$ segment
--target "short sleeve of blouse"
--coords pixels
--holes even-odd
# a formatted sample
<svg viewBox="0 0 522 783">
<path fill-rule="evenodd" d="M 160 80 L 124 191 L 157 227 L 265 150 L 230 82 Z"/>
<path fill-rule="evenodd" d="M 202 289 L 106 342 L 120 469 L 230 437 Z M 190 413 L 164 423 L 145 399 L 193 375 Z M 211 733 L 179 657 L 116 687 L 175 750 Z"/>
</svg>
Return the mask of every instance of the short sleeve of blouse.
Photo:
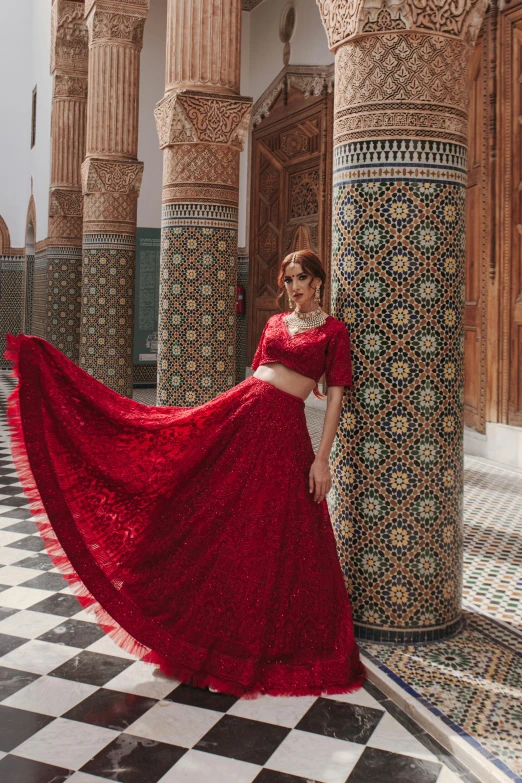
<svg viewBox="0 0 522 783">
<path fill-rule="evenodd" d="M 332 336 L 328 344 L 326 355 L 325 377 L 327 387 L 336 386 L 352 386 L 352 370 L 350 348 L 350 340 L 347 328 L 343 323 L 341 326 Z"/>
<path fill-rule="evenodd" d="M 254 372 L 257 369 L 262 358 L 265 337 L 268 326 L 268 320 L 264 328 L 262 333 L 255 353 L 252 361 L 251 368 Z"/>
</svg>

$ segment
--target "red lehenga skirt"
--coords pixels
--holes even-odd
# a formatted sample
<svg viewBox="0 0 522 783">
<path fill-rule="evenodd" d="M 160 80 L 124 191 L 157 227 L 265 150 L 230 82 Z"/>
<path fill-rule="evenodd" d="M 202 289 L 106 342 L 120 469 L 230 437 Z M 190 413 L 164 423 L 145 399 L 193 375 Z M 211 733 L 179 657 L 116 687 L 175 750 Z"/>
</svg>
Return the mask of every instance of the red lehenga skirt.
<svg viewBox="0 0 522 783">
<path fill-rule="evenodd" d="M 240 696 L 339 693 L 358 689 L 366 677 L 354 637 L 350 605 L 340 567 L 326 501 L 316 505 L 308 492 L 308 474 L 314 455 L 307 429 L 302 400 L 252 376 L 204 405 L 193 408 L 147 406 L 122 397 L 88 375 L 47 342 L 39 338 L 9 335 L 6 358 L 11 359 L 20 382 L 9 398 L 8 413 L 15 464 L 49 554 L 84 607 L 92 607 L 101 627 L 121 646 L 183 682 Z"/>
</svg>

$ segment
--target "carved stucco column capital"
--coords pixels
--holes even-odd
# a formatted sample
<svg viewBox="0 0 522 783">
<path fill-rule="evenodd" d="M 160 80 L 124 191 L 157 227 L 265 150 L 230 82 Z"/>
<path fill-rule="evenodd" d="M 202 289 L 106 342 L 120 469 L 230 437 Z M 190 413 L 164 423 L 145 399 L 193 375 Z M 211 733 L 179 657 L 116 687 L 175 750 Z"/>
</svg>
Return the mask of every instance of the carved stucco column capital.
<svg viewBox="0 0 522 783">
<path fill-rule="evenodd" d="M 317 0 L 322 19 L 327 34 L 330 50 L 335 51 L 348 40 L 370 33 L 387 33 L 400 30 L 431 34 L 441 34 L 459 38 L 470 46 L 475 44 L 489 0 L 457 0 L 453 2 L 446 0 Z"/>
<path fill-rule="evenodd" d="M 96 193 L 118 193 L 139 195 L 144 167 L 143 162 L 123 162 L 106 159 L 98 159 L 90 157 L 86 159 L 82 165 L 82 189 L 84 195 Z"/>
<path fill-rule="evenodd" d="M 155 117 L 161 150 L 174 144 L 191 143 L 211 143 L 228 145 L 242 151 L 249 126 L 253 99 L 239 96 L 235 97 L 212 93 L 206 93 L 193 90 L 181 90 L 167 95 L 159 102 L 155 111 Z"/>
<path fill-rule="evenodd" d="M 51 72 L 60 71 L 86 78 L 88 69 L 88 33 L 84 18 L 83 4 L 69 0 L 56 0 L 52 8 L 51 35 Z"/>
<path fill-rule="evenodd" d="M 110 2 L 106 0 L 93 0 L 90 4 L 86 3 L 85 17 L 89 33 L 89 45 L 105 44 L 114 41 L 121 45 L 126 44 L 141 50 L 143 43 L 144 26 L 149 6 L 148 0 L 141 2 Z"/>
</svg>

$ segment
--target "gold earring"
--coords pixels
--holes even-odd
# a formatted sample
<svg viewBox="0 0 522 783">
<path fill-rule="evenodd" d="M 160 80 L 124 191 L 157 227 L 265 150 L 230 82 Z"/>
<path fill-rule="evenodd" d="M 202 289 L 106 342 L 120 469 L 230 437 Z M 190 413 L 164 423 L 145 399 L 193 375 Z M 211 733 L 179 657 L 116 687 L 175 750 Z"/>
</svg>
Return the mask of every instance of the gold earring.
<svg viewBox="0 0 522 783">
<path fill-rule="evenodd" d="M 314 296 L 314 300 L 316 304 L 319 304 L 320 302 L 320 285 L 319 283 L 316 287 Z"/>
<path fill-rule="evenodd" d="M 295 302 L 288 294 L 288 299 L 289 309 L 292 310 L 293 310 L 295 306 Z"/>
</svg>

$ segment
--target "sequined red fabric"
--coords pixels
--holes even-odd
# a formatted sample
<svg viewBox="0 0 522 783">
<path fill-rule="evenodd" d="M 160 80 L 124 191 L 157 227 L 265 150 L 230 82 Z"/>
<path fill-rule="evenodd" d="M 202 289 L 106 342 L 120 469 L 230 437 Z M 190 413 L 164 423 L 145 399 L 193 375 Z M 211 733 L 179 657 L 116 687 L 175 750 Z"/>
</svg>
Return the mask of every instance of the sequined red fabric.
<svg viewBox="0 0 522 783">
<path fill-rule="evenodd" d="M 308 494 L 308 472 L 314 456 L 306 425 L 302 400 L 252 377 L 198 408 L 149 407 L 119 396 L 84 372 L 43 339 L 9 335 L 6 357 L 13 360 L 20 384 L 10 397 L 8 411 L 15 463 L 48 550 L 84 606 L 92 606 L 102 627 L 124 648 L 144 657 L 184 682 L 241 696 L 337 693 L 357 689 L 365 678 L 353 632 L 351 611 L 338 559 L 326 502 L 316 505 Z"/>
<path fill-rule="evenodd" d="M 253 370 L 264 364 L 278 362 L 297 372 L 318 382 L 324 373 L 327 386 L 352 386 L 352 376 L 349 335 L 345 324 L 328 315 L 323 326 L 290 336 L 284 317 L 289 313 L 280 313 L 269 318 L 263 332 L 251 366 Z"/>
</svg>

